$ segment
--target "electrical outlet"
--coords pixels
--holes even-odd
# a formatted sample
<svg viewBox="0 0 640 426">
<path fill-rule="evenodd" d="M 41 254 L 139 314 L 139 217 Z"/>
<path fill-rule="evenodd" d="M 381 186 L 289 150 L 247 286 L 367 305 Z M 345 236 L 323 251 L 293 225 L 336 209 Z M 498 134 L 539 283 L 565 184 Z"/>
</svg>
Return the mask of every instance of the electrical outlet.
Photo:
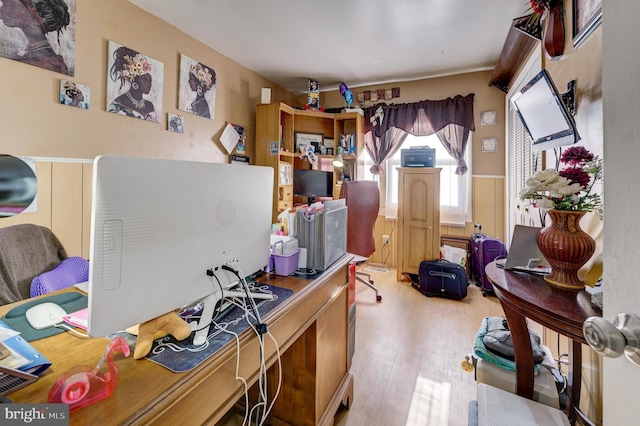
<svg viewBox="0 0 640 426">
<path fill-rule="evenodd" d="M 382 235 L 382 243 L 384 244 L 388 244 L 390 239 L 389 235 Z"/>
</svg>

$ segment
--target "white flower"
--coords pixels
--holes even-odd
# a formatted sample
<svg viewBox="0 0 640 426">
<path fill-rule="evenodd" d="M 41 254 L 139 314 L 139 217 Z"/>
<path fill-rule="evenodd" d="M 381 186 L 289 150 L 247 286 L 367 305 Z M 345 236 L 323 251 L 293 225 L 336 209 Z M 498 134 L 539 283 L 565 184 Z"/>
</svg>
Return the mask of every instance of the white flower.
<svg viewBox="0 0 640 426">
<path fill-rule="evenodd" d="M 543 210 L 550 210 L 554 208 L 554 204 L 552 200 L 548 198 L 542 198 L 536 201 L 536 206 Z"/>
</svg>

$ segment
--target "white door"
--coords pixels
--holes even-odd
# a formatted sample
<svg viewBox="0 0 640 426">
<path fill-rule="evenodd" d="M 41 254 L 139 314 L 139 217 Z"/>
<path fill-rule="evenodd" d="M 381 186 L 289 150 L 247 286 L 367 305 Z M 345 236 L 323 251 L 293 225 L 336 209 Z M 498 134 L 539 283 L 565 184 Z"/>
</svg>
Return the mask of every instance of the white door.
<svg viewBox="0 0 640 426">
<path fill-rule="evenodd" d="M 611 321 L 616 314 L 623 312 L 640 315 L 640 281 L 637 276 L 640 263 L 640 192 L 638 188 L 640 177 L 640 46 L 638 40 L 638 25 L 640 21 L 640 2 L 636 0 L 603 1 L 603 43 L 602 76 L 604 143 L 604 286 L 604 317 Z M 624 357 L 604 360 L 603 373 L 603 395 L 604 425 L 625 425 L 638 424 L 640 417 L 640 405 L 637 400 L 640 393 L 640 368 L 631 364 Z"/>
</svg>

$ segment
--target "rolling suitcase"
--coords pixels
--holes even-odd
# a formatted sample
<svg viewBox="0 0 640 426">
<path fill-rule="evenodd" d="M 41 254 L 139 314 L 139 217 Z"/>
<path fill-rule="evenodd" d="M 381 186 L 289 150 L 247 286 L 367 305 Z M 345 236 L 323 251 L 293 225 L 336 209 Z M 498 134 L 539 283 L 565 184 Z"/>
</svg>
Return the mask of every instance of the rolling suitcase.
<svg viewBox="0 0 640 426">
<path fill-rule="evenodd" d="M 482 233 L 480 224 L 475 224 L 475 231 L 472 235 L 471 242 L 472 277 L 477 286 L 481 287 L 483 296 L 487 296 L 488 292 L 493 292 L 493 286 L 489 281 L 485 274 L 485 266 L 490 263 L 499 256 L 507 256 L 507 251 L 505 245 L 499 239 L 490 237 Z"/>
<path fill-rule="evenodd" d="M 418 283 L 412 283 L 420 292 L 427 296 L 437 296 L 458 299 L 464 299 L 467 295 L 467 290 L 468 282 L 465 268 L 458 264 L 442 259 L 428 261 L 421 261 L 419 268 L 419 278 Z"/>
</svg>

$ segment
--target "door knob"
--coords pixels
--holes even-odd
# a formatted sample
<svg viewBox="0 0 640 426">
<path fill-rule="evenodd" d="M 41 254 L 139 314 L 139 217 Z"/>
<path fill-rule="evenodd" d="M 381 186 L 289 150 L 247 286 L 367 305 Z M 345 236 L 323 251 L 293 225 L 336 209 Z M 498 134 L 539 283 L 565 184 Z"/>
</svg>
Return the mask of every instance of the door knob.
<svg viewBox="0 0 640 426">
<path fill-rule="evenodd" d="M 583 325 L 583 331 L 586 341 L 595 351 L 601 355 L 609 357 L 619 357 L 624 353 L 627 359 L 636 365 L 640 367 L 640 318 L 632 314 L 621 313 L 617 315 L 612 323 L 601 317 L 591 317 L 586 320 Z"/>
</svg>

